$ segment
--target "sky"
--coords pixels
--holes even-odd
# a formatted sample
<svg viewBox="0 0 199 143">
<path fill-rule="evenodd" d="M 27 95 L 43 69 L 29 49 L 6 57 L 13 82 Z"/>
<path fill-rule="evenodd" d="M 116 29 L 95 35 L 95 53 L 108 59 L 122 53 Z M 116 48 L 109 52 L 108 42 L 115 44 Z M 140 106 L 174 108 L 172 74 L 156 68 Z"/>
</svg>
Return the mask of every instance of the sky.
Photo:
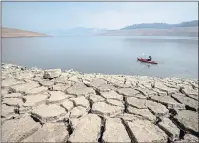
<svg viewBox="0 0 199 143">
<path fill-rule="evenodd" d="M 97 28 L 113 30 L 122 28 L 129 25 L 143 23 L 152 23 L 156 22 L 171 23 L 171 24 L 178 23 L 185 21 L 198 20 L 198 2 L 2 2 L 2 26 L 5 27 L 34 31 L 41 32 L 39 31 L 62 30 L 71 29 L 77 27 Z"/>
</svg>

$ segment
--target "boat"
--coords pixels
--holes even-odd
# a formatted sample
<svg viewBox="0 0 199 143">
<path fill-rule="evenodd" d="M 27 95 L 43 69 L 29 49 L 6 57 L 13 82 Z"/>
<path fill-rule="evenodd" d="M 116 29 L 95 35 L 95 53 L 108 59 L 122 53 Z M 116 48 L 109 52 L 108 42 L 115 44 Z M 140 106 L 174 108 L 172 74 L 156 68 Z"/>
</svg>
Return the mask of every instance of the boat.
<svg viewBox="0 0 199 143">
<path fill-rule="evenodd" d="M 157 62 L 153 61 L 147 61 L 147 59 L 139 58 L 137 58 L 137 60 L 143 62 L 153 64 L 159 64 Z"/>
</svg>

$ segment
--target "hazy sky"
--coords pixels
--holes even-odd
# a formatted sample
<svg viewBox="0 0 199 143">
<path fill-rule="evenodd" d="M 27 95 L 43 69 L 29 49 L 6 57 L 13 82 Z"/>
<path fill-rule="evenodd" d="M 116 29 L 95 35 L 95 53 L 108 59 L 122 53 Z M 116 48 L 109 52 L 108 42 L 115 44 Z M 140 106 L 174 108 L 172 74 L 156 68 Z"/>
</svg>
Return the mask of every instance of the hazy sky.
<svg viewBox="0 0 199 143">
<path fill-rule="evenodd" d="M 68 29 L 78 27 L 104 28 L 107 29 L 117 29 L 125 27 L 125 26 L 140 23 L 164 22 L 169 23 L 177 23 L 185 21 L 194 20 L 198 20 L 198 6 L 197 2 L 2 2 L 2 25 L 5 27 L 15 28 L 27 30 L 40 31 L 57 30 Z"/>
</svg>

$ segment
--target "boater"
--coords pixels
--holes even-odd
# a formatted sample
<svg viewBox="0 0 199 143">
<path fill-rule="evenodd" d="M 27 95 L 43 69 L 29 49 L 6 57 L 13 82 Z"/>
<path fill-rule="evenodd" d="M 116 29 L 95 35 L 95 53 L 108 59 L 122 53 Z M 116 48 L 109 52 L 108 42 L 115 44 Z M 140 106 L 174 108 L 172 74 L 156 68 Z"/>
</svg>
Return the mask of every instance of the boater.
<svg viewBox="0 0 199 143">
<path fill-rule="evenodd" d="M 152 57 L 150 55 L 148 60 L 147 58 L 147 61 L 151 61 Z"/>
</svg>

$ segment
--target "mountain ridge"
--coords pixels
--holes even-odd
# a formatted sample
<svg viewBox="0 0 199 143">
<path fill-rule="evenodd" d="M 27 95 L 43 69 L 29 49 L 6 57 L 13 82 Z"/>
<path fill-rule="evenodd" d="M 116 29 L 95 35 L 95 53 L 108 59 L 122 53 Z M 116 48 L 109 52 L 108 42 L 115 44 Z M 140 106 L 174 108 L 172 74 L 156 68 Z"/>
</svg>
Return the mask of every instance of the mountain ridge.
<svg viewBox="0 0 199 143">
<path fill-rule="evenodd" d="M 148 23 L 136 24 L 122 28 L 118 30 L 110 30 L 104 33 L 98 35 L 101 36 L 173 36 L 194 37 L 198 37 L 198 20 L 194 20 L 192 21 L 187 21 L 175 24 L 159 23 Z"/>
<path fill-rule="evenodd" d="M 120 30 L 135 29 L 151 28 L 162 29 L 166 29 L 180 27 L 197 27 L 198 25 L 198 20 L 194 20 L 190 21 L 187 21 L 175 24 L 161 23 L 147 23 L 135 24 L 128 26 L 125 27 L 120 29 Z"/>
<path fill-rule="evenodd" d="M 46 31 L 39 31 L 42 33 L 23 30 L 3 27 L 1 28 L 2 32 L 2 37 L 31 37 L 46 36 L 50 35 L 53 36 L 183 36 L 194 37 L 198 37 L 198 20 L 193 20 L 191 21 L 187 21 L 175 24 L 161 23 L 148 23 L 134 24 L 120 29 L 114 30 L 110 30 L 97 28 L 77 27 L 70 29 L 58 29 Z M 41 34 L 44 33 L 46 34 Z"/>
</svg>

